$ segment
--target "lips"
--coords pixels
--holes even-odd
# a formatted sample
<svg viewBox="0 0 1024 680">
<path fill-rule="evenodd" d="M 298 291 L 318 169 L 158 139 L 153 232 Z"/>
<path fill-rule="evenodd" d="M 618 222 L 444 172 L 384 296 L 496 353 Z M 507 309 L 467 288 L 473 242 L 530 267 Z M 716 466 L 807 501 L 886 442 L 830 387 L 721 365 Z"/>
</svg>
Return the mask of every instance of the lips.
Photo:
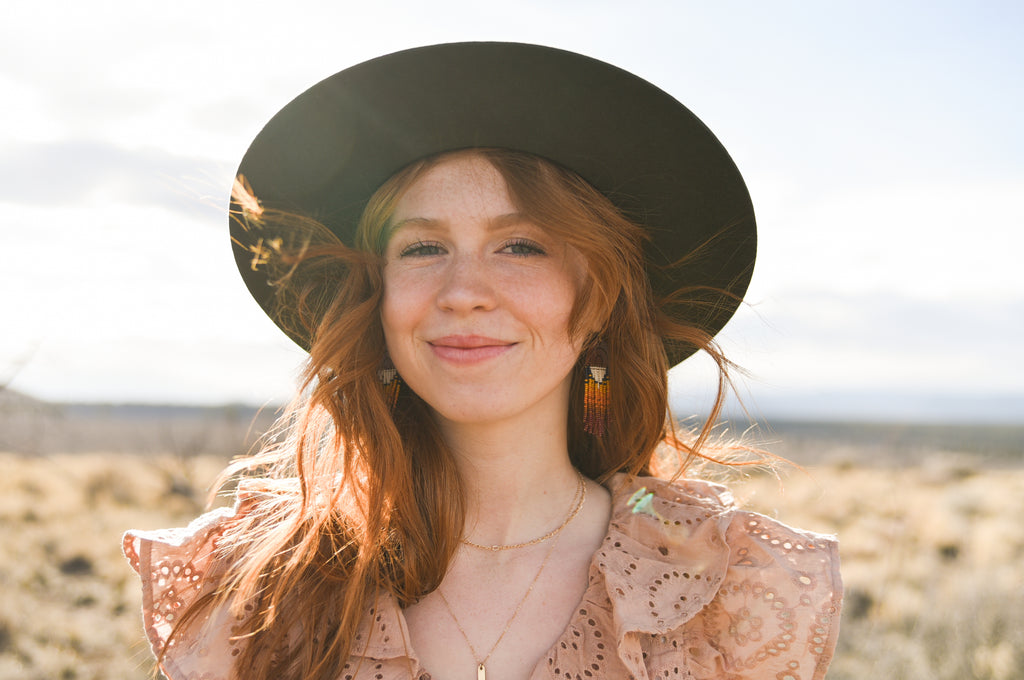
<svg viewBox="0 0 1024 680">
<path fill-rule="evenodd" d="M 500 356 L 514 347 L 517 343 L 485 336 L 469 335 L 448 335 L 427 342 L 436 356 L 442 359 L 453 363 L 466 364 L 476 363 Z"/>
</svg>

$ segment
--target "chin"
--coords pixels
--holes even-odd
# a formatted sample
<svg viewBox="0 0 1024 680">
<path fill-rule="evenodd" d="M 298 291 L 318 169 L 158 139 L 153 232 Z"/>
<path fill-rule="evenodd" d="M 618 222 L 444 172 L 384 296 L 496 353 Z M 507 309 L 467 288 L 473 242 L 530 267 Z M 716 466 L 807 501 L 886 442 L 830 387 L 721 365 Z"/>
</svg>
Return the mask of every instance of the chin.
<svg viewBox="0 0 1024 680">
<path fill-rule="evenodd" d="M 446 421 L 454 424 L 469 425 L 478 425 L 503 421 L 515 415 L 500 408 L 487 409 L 481 408 L 479 404 L 475 404 L 470 408 L 454 408 L 432 409 L 437 416 Z"/>
</svg>

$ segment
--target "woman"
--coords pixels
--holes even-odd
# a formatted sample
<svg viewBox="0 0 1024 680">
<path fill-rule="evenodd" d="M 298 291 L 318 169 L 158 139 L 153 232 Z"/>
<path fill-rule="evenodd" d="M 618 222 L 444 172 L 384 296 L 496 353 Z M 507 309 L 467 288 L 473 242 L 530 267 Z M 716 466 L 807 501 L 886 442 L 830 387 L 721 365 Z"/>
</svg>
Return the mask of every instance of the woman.
<svg viewBox="0 0 1024 680">
<path fill-rule="evenodd" d="M 346 70 L 303 93 L 266 125 L 242 161 L 234 195 L 232 235 L 239 268 L 253 295 L 280 327 L 310 351 L 303 393 L 285 430 L 262 453 L 228 470 L 247 471 L 234 508 L 207 514 L 182 531 L 128 533 L 124 550 L 143 578 L 146 631 L 169 678 L 444 678 L 822 678 L 835 646 L 841 593 L 835 542 L 733 508 L 724 488 L 678 477 L 703 447 L 719 411 L 728 365 L 711 340 L 732 314 L 749 281 L 754 255 L 754 223 L 748 195 L 728 155 L 702 124 L 669 95 L 625 72 L 579 55 L 527 44 L 465 43 L 403 51 Z M 718 399 L 705 427 L 690 443 L 677 437 L 667 413 L 667 369 L 699 349 L 711 354 L 722 371 Z"/>
</svg>

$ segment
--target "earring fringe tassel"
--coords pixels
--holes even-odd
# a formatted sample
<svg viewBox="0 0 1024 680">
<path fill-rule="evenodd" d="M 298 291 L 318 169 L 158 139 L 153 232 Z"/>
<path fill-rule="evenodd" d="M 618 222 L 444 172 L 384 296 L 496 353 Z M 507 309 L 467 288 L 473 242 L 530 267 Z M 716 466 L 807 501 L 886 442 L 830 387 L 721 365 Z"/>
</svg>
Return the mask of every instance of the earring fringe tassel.
<svg viewBox="0 0 1024 680">
<path fill-rule="evenodd" d="M 389 357 L 385 357 L 381 367 L 378 371 L 378 379 L 382 386 L 384 393 L 385 400 L 389 408 L 393 411 L 396 406 L 401 382 L 396 369 L 393 365 Z"/>
<path fill-rule="evenodd" d="M 584 385 L 584 431 L 600 438 L 606 434 L 608 423 L 609 395 L 609 382 L 607 352 L 603 343 L 591 350 L 587 357 Z"/>
</svg>

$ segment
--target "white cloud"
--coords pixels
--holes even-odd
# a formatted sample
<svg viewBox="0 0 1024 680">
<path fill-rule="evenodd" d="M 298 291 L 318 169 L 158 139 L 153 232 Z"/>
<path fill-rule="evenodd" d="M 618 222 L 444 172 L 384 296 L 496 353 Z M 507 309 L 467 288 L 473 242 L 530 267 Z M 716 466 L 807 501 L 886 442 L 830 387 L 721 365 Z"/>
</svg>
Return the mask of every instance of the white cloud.
<svg viewBox="0 0 1024 680">
<path fill-rule="evenodd" d="M 62 205 L 131 205 L 169 208 L 188 216 L 211 216 L 209 198 L 216 200 L 218 214 L 228 193 L 231 169 L 206 158 L 181 156 L 160 148 L 128 149 L 93 139 L 71 139 L 56 142 L 6 144 L 0 157 L 0 202 L 47 207 Z"/>
<path fill-rule="evenodd" d="M 817 196 L 790 188 L 784 202 L 762 194 L 759 209 L 759 260 L 755 276 L 754 299 L 796 291 L 833 291 L 845 293 L 890 292 L 933 300 L 964 300 L 993 297 L 1005 300 L 1024 298 L 1024 283 L 1018 274 L 1019 254 L 1024 251 L 1024 176 L 985 181 L 909 183 L 878 186 L 839 187 Z"/>
</svg>

